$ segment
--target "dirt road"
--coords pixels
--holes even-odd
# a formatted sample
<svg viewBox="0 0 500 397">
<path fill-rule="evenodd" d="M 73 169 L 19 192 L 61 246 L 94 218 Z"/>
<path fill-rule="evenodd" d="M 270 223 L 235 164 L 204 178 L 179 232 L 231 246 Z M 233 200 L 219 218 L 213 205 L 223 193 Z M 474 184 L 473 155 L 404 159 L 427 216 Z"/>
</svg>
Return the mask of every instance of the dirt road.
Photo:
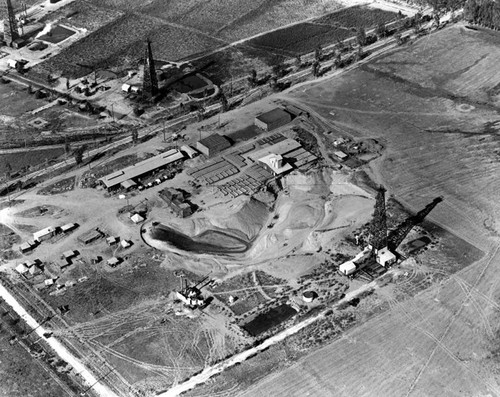
<svg viewBox="0 0 500 397">
<path fill-rule="evenodd" d="M 74 356 L 67 348 L 54 337 L 45 340 L 48 344 L 58 354 L 60 358 L 64 360 L 72 366 L 76 372 L 80 374 L 90 388 L 91 386 L 95 392 L 104 397 L 112 397 L 117 396 L 108 387 L 103 384 L 83 365 L 81 361 Z M 14 297 L 4 286 L 0 284 L 0 297 L 32 328 L 42 339 L 47 330 L 36 321 L 17 301 Z"/>
</svg>

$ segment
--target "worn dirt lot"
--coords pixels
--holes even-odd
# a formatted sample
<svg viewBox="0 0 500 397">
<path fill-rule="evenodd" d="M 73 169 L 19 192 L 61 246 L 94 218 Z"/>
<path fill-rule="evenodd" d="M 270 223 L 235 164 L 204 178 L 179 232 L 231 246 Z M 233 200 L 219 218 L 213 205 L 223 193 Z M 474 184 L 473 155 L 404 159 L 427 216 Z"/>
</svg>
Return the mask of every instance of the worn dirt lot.
<svg viewBox="0 0 500 397">
<path fill-rule="evenodd" d="M 498 85 L 498 71 L 486 65 L 497 62 L 500 53 L 494 45 L 499 36 L 488 32 L 472 32 L 461 26 L 455 26 L 419 40 L 411 46 L 397 50 L 337 79 L 301 88 L 291 94 L 292 98 L 308 105 L 333 124 L 334 131 L 341 130 L 358 137 L 376 137 L 388 145 L 385 156 L 371 164 L 370 175 L 379 183 L 384 183 L 396 198 L 411 208 L 420 208 L 436 196 L 443 196 L 444 200 L 431 214 L 429 218 L 486 253 L 480 260 L 405 301 L 385 295 L 390 309 L 278 374 L 272 375 L 242 395 L 277 396 L 372 396 L 499 395 L 498 367 L 498 286 L 500 210 L 498 196 L 500 189 L 499 140 L 495 126 L 500 118 L 493 105 L 497 100 L 490 90 Z M 424 258 L 433 258 L 430 251 Z"/>
</svg>

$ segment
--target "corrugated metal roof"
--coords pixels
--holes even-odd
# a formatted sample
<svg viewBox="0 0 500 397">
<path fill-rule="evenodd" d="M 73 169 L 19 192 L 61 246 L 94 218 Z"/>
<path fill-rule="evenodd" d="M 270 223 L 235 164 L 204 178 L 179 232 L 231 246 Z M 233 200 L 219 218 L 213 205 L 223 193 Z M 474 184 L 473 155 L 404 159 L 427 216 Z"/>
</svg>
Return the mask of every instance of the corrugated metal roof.
<svg viewBox="0 0 500 397">
<path fill-rule="evenodd" d="M 176 149 L 172 149 L 162 154 L 140 162 L 135 165 L 127 167 L 119 171 L 110 174 L 104 177 L 99 179 L 108 188 L 116 186 L 126 181 L 140 176 L 178 160 L 184 158 L 184 155 Z"/>
</svg>

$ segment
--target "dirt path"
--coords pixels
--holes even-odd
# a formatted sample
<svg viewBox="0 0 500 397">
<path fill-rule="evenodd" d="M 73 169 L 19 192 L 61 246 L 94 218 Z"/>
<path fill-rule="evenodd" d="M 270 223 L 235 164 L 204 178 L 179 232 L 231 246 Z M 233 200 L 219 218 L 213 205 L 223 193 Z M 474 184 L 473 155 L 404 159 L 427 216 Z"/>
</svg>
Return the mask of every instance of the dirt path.
<svg viewBox="0 0 500 397">
<path fill-rule="evenodd" d="M 267 300 L 272 300 L 272 298 L 264 291 L 257 278 L 256 272 L 254 271 L 253 270 L 252 275 L 253 281 L 256 287 L 262 296 Z"/>
</svg>

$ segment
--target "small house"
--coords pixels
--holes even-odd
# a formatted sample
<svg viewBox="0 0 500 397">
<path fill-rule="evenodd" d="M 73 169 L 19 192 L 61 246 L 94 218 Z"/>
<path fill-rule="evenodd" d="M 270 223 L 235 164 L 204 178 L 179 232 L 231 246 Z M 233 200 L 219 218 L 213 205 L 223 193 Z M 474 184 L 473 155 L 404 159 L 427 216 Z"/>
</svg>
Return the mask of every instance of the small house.
<svg viewBox="0 0 500 397">
<path fill-rule="evenodd" d="M 78 253 L 76 251 L 72 250 L 67 250 L 69 251 L 65 251 L 62 255 L 64 259 L 70 259 L 78 255 Z"/>
<path fill-rule="evenodd" d="M 130 89 L 132 93 L 137 94 L 139 94 L 141 92 L 141 88 L 138 86 L 134 86 L 136 85 L 130 87 L 132 88 Z"/>
<path fill-rule="evenodd" d="M 131 91 L 132 86 L 129 84 L 125 84 L 127 83 L 123 84 L 122 85 L 121 90 L 126 93 L 130 93 Z"/>
<path fill-rule="evenodd" d="M 9 59 L 8 61 L 7 59 L 7 64 L 9 68 L 17 69 L 15 68 L 17 68 L 19 63 L 18 61 L 13 59 Z"/>
</svg>

